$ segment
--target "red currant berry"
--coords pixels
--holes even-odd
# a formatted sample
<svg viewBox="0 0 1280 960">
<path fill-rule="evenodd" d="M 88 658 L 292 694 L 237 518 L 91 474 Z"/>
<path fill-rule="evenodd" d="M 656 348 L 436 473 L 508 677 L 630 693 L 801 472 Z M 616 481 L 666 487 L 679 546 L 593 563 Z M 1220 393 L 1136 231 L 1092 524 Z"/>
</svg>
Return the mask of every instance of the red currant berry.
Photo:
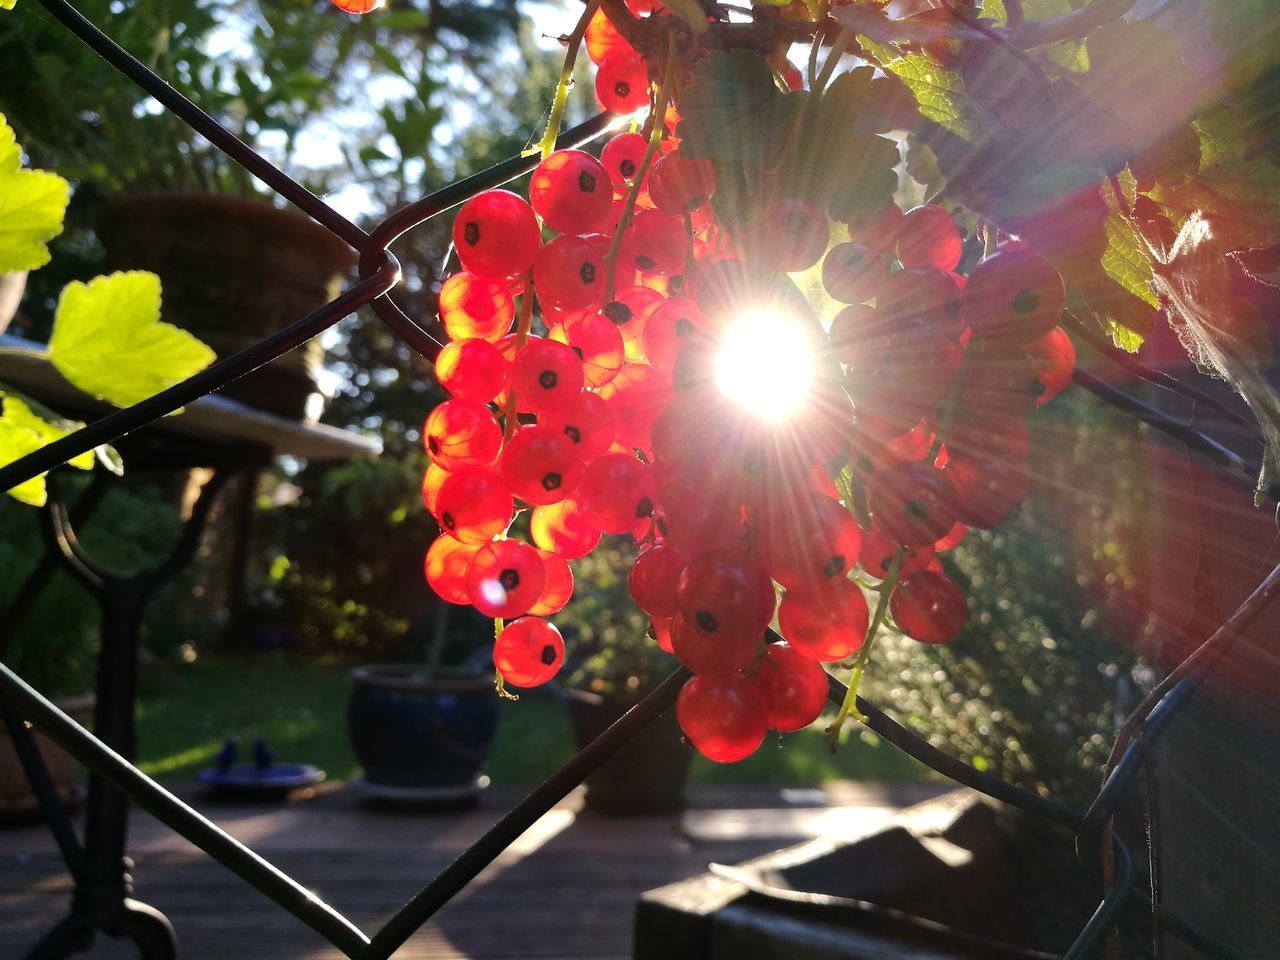
<svg viewBox="0 0 1280 960">
<path fill-rule="evenodd" d="M 1070 338 L 1061 327 L 1055 327 L 1044 336 L 1025 347 L 1032 375 L 1031 392 L 1036 406 L 1047 404 L 1062 392 L 1070 382 L 1075 368 L 1076 355 L 1074 346 Z"/>
<path fill-rule="evenodd" d="M 898 228 L 896 242 L 896 254 L 903 266 L 909 268 L 933 267 L 945 271 L 952 271 L 959 263 L 963 250 L 963 241 L 957 225 L 948 212 L 935 204 L 916 207 L 906 212 Z"/>
<path fill-rule="evenodd" d="M 599 244 L 585 237 L 563 235 L 554 238 L 542 247 L 533 265 L 533 276 L 539 302 L 558 310 L 578 310 L 598 303 L 604 289 L 605 273 L 602 250 Z"/>
<path fill-rule="evenodd" d="M 775 202 L 765 212 L 761 223 L 755 233 L 755 246 L 767 265 L 783 272 L 803 271 L 816 264 L 827 248 L 830 230 L 825 213 L 810 201 L 797 198 L 787 198 Z"/>
<path fill-rule="evenodd" d="M 628 447 L 650 450 L 653 424 L 672 399 L 671 385 L 662 373 L 649 365 L 635 363 L 626 365 L 612 381 L 600 389 L 600 396 L 608 402 L 615 419 L 616 441 Z"/>
<path fill-rule="evenodd" d="M 668 369 L 673 365 L 676 356 L 691 339 L 707 330 L 708 324 L 694 301 L 682 297 L 663 301 L 647 318 L 644 331 L 645 352 L 650 362 L 655 368 Z"/>
<path fill-rule="evenodd" d="M 686 683 L 678 696 L 676 707 L 677 719 L 686 737 L 701 754 L 711 760 L 723 763 L 735 762 L 748 756 L 758 748 L 766 733 L 766 715 L 764 707 L 749 681 L 743 676 L 695 676 Z"/>
<path fill-rule="evenodd" d="M 600 59 L 595 81 L 595 89 L 598 101 L 604 109 L 620 115 L 630 114 L 649 106 L 649 85 L 646 65 L 640 55 L 629 47 L 617 47 Z"/>
<path fill-rule="evenodd" d="M 488 469 L 465 466 L 449 476 L 443 483 L 435 500 L 438 521 L 444 530 L 455 538 L 467 543 L 483 543 L 502 533 L 509 525 L 514 512 L 514 507 L 509 490 L 499 476 Z"/>
<path fill-rule="evenodd" d="M 564 642 L 557 628 L 545 620 L 529 615 L 506 625 L 495 641 L 493 653 L 494 666 L 506 683 L 523 688 L 536 687 L 550 680 L 559 670 L 564 658 Z"/>
<path fill-rule="evenodd" d="M 502 430 L 486 406 L 474 400 L 454 399 L 438 405 L 428 417 L 423 428 L 424 447 L 434 462 L 450 471 L 468 465 L 481 466 L 492 463 L 498 454 L 502 441 Z"/>
<path fill-rule="evenodd" d="M 717 179 L 714 165 L 710 160 L 688 158 L 672 153 L 657 159 L 652 166 L 649 179 L 649 191 L 654 204 L 658 209 L 670 214 L 679 215 L 690 213 L 710 200 L 715 191 Z"/>
<path fill-rule="evenodd" d="M 1065 302 L 1065 287 L 1061 275 L 1051 263 L 1026 246 L 999 249 L 976 266 L 970 275 L 962 297 L 963 315 L 977 338 L 1016 344 L 1028 344 L 1048 334 L 1061 319 Z"/>
<path fill-rule="evenodd" d="M 749 665 L 754 657 L 759 637 L 751 634 L 718 632 L 711 634 L 701 631 L 683 615 L 678 614 L 672 619 L 671 634 L 672 652 L 688 670 L 699 675 L 735 674 Z"/>
<path fill-rule="evenodd" d="M 505 282 L 481 277 L 463 270 L 444 281 L 438 300 L 438 306 L 441 322 L 450 338 L 456 340 L 475 338 L 495 342 L 502 338 L 510 329 L 514 318 L 513 298 Z"/>
<path fill-rule="evenodd" d="M 766 649 L 767 655 L 758 666 L 752 684 L 765 707 L 767 727 L 781 732 L 797 731 L 809 726 L 820 716 L 828 701 L 828 677 L 818 662 L 805 656 L 786 642 L 770 644 Z"/>
<path fill-rule="evenodd" d="M 964 595 L 958 586 L 941 573 L 929 571 L 921 571 L 904 578 L 893 591 L 890 598 L 890 611 L 896 624 L 908 636 L 923 643 L 938 644 L 948 641 L 959 632 L 967 616 L 967 609 Z"/>
<path fill-rule="evenodd" d="M 585 234 L 600 227 L 608 217 L 612 204 L 612 182 L 601 162 L 582 150 L 556 150 L 543 160 L 532 174 L 529 187 L 529 197 L 532 208 L 550 229 L 562 234 Z"/>
<path fill-rule="evenodd" d="M 803 656 L 821 662 L 833 662 L 846 659 L 862 645 L 868 625 L 869 613 L 865 598 L 855 583 L 842 579 L 829 582 L 817 590 L 789 590 L 783 596 L 778 608 L 778 618 L 781 635 Z"/>
<path fill-rule="evenodd" d="M 424 504 L 429 512 L 434 516 L 437 512 L 436 504 L 440 488 L 452 473 L 434 463 L 429 463 L 423 477 L 421 489 Z"/>
<path fill-rule="evenodd" d="M 482 339 L 453 340 L 444 346 L 436 359 L 435 372 L 439 383 L 455 397 L 485 403 L 492 401 L 496 395 L 504 389 L 510 376 L 510 363 L 494 345 Z"/>
<path fill-rule="evenodd" d="M 671 636 L 672 630 L 672 618 L 652 618 L 650 624 L 648 634 L 662 651 L 670 654 L 674 653 Z"/>
<path fill-rule="evenodd" d="M 740 637 L 757 638 L 769 624 L 774 613 L 775 597 L 768 577 L 755 559 L 729 550 L 714 550 L 699 555 L 686 566 L 680 576 L 678 590 L 678 612 L 699 632 L 712 637 Z"/>
<path fill-rule="evenodd" d="M 951 490 L 951 504 L 958 518 L 968 526 L 978 529 L 991 529 L 1002 523 L 1009 513 L 1025 499 L 1029 489 L 1029 477 L 1024 463 L 1008 459 L 980 460 L 962 452 L 957 452 L 950 457 L 943 474 Z"/>
<path fill-rule="evenodd" d="M 618 328 L 623 337 L 627 359 L 637 362 L 644 362 L 643 332 L 648 316 L 664 301 L 664 297 L 656 291 L 644 286 L 631 286 L 618 289 L 613 300 L 601 309 L 601 314 Z"/>
<path fill-rule="evenodd" d="M 364 15 L 382 7 L 383 0 L 332 0 L 333 5 L 340 10 L 351 14 L 360 15 Z"/>
<path fill-rule="evenodd" d="M 881 473 L 870 490 L 869 505 L 873 520 L 896 542 L 908 546 L 922 546 L 932 544 L 949 530 L 957 519 L 950 504 L 949 489 L 940 472 L 924 463 L 905 462 L 893 465 Z"/>
<path fill-rule="evenodd" d="M 542 338 L 530 338 L 516 354 L 513 364 L 511 382 L 516 394 L 517 410 L 537 413 L 564 408 L 574 402 L 581 393 L 584 381 L 583 362 L 569 346 Z"/>
<path fill-rule="evenodd" d="M 533 542 L 538 548 L 568 559 L 576 559 L 585 556 L 593 550 L 601 537 L 601 531 L 585 517 L 579 504 L 574 498 L 568 498 L 558 503 L 535 507 L 530 518 L 530 535 Z"/>
<path fill-rule="evenodd" d="M 608 403 L 597 394 L 583 391 L 574 402 L 556 410 L 539 415 L 538 422 L 557 430 L 576 446 L 578 457 L 583 463 L 589 463 L 605 453 L 614 442 L 616 428 L 613 413 Z"/>
<path fill-rule="evenodd" d="M 680 576 L 687 562 L 686 556 L 668 543 L 656 543 L 641 551 L 633 563 L 629 576 L 629 587 L 631 595 L 638 606 L 652 617 L 669 619 L 675 615 L 677 608 L 677 593 Z"/>
<path fill-rule="evenodd" d="M 579 355 L 582 361 L 585 386 L 600 387 L 612 381 L 623 367 L 625 359 L 625 352 L 621 332 L 605 317 L 596 311 L 581 311 L 567 316 L 549 332 L 548 338 L 565 343 Z"/>
<path fill-rule="evenodd" d="M 603 9 L 597 9 L 588 23 L 584 38 L 589 60 L 598 65 L 608 53 L 619 48 L 631 49 L 624 39 L 608 18 Z"/>
<path fill-rule="evenodd" d="M 636 212 L 623 235 L 619 248 L 618 266 L 657 276 L 670 276 L 679 273 L 683 268 L 688 239 L 683 224 L 679 218 L 658 210 L 641 209 Z"/>
<path fill-rule="evenodd" d="M 847 510 L 835 502 L 802 489 L 793 495 L 767 501 L 758 512 L 757 545 L 762 561 L 771 578 L 789 589 L 817 586 L 833 578 L 843 579 L 857 561 L 861 542 L 861 531 Z"/>
<path fill-rule="evenodd" d="M 639 133 L 623 133 L 613 138 L 606 143 L 601 152 L 601 162 L 615 185 L 631 184 L 640 168 L 647 145 L 647 139 Z"/>
<path fill-rule="evenodd" d="M 824 257 L 822 269 L 822 279 L 825 289 L 833 299 L 850 304 L 859 304 L 875 298 L 887 275 L 883 254 L 865 245 L 850 242 L 836 245 Z"/>
<path fill-rule="evenodd" d="M 433 541 L 425 556 L 424 571 L 428 584 L 437 595 L 449 603 L 465 605 L 470 602 L 466 589 L 466 572 L 474 555 L 481 545 L 464 543 L 446 534 L 442 534 Z"/>
<path fill-rule="evenodd" d="M 546 551 L 538 551 L 544 562 L 545 574 L 545 581 L 542 593 L 538 600 L 528 613 L 533 616 L 546 617 L 560 611 L 573 595 L 574 581 L 572 571 L 566 559 Z"/>
<path fill-rule="evenodd" d="M 545 568 L 541 558 L 532 546 L 517 540 L 496 540 L 482 545 L 473 558 L 467 572 L 466 587 L 471 603 L 485 616 L 506 619 L 511 619 L 525 614 L 539 600 L 545 584 Z"/>
<path fill-rule="evenodd" d="M 541 234 L 535 214 L 529 204 L 515 194 L 505 190 L 489 190 L 476 195 L 462 205 L 454 222 L 453 241 L 459 258 L 465 269 L 483 277 L 504 278 L 522 274 L 531 267 L 541 245 Z"/>
<path fill-rule="evenodd" d="M 864 531 L 858 562 L 862 570 L 869 576 L 882 580 L 887 576 L 895 551 L 901 550 L 902 556 L 899 567 L 899 575 L 903 576 L 925 568 L 935 555 L 931 546 L 903 547 L 897 544 L 874 524 Z"/>
<path fill-rule="evenodd" d="M 579 483 L 578 498 L 585 518 L 601 531 L 613 534 L 631 533 L 646 527 L 653 512 L 653 480 L 650 467 L 636 459 L 634 455 L 623 453 L 603 455 L 588 465 Z"/>
<path fill-rule="evenodd" d="M 513 494 L 529 504 L 541 505 L 559 502 L 573 492 L 583 472 L 583 466 L 577 455 L 577 448 L 561 433 L 548 426 L 530 425 L 517 429 L 503 448 L 499 463 L 501 476 Z"/>
<path fill-rule="evenodd" d="M 867 214 L 858 214 L 848 222 L 848 232 L 850 240 L 883 252 L 888 252 L 894 249 L 904 216 L 900 207 L 892 201 L 876 212 Z"/>
</svg>

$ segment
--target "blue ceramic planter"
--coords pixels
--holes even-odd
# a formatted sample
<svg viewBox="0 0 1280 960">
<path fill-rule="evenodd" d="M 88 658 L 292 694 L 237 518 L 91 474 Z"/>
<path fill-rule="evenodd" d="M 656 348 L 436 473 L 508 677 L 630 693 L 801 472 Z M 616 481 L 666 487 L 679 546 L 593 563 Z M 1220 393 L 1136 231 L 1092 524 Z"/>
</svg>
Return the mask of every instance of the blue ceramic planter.
<svg viewBox="0 0 1280 960">
<path fill-rule="evenodd" d="M 353 687 L 348 713 L 348 729 L 352 748 L 364 772 L 364 781 L 371 786 L 407 790 L 430 790 L 455 787 L 465 788 L 475 783 L 482 765 L 488 757 L 497 722 L 497 701 L 491 677 L 424 677 L 418 665 L 400 664 L 361 667 L 352 671 Z"/>
</svg>

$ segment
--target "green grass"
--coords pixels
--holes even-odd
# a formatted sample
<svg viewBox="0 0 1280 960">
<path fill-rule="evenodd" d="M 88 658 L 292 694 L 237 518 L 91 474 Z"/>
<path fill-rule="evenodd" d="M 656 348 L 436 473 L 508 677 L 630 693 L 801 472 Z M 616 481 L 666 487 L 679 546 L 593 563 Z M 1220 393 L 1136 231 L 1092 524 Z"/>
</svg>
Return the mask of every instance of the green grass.
<svg viewBox="0 0 1280 960">
<path fill-rule="evenodd" d="M 350 780 L 359 773 L 345 736 L 350 664 L 291 660 L 273 657 L 209 658 L 151 673 L 144 681 L 138 707 L 138 764 L 145 773 L 163 779 L 187 779 L 210 764 L 227 736 L 240 736 L 243 754 L 254 737 L 262 736 L 282 761 L 314 763 L 336 780 Z M 815 784 L 837 779 L 897 781 L 920 780 L 924 769 L 869 734 L 848 736 L 834 757 L 821 730 L 812 729 L 784 737 L 781 749 L 772 737 L 749 759 L 734 765 L 718 765 L 696 756 L 691 773 L 694 783 L 744 783 Z M 573 755 L 573 738 L 565 708 L 547 691 L 525 692 L 518 703 L 501 702 L 497 738 L 487 770 L 496 782 L 525 783 L 542 780 Z"/>
</svg>

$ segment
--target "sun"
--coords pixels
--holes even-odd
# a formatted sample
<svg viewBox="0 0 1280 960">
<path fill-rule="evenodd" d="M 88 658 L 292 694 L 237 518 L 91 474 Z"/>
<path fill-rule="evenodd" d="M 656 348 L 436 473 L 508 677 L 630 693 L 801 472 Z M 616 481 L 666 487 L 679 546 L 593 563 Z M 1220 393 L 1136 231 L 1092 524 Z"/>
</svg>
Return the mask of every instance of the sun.
<svg viewBox="0 0 1280 960">
<path fill-rule="evenodd" d="M 781 312 L 762 310 L 745 313 L 729 324 L 721 336 L 721 347 L 715 362 L 714 379 L 717 387 L 724 395 L 762 420 L 771 423 L 783 421 L 798 413 L 806 402 L 814 376 L 815 362 L 811 340 L 806 330 L 792 318 Z"/>
</svg>

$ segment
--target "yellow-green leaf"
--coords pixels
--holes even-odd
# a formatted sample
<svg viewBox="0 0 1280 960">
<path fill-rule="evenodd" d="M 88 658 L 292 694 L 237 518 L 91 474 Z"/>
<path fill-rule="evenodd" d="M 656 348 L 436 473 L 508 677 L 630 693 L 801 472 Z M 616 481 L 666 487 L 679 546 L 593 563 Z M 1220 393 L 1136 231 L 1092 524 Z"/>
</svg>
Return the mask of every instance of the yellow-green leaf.
<svg viewBox="0 0 1280 960">
<path fill-rule="evenodd" d="M 16 0 L 0 0 L 0 10 L 7 10 L 11 9 L 15 6 Z"/>
<path fill-rule="evenodd" d="M 1155 295 L 1151 288 L 1152 272 L 1145 245 L 1134 226 L 1120 213 L 1112 212 L 1103 224 L 1107 237 L 1107 247 L 1101 259 L 1101 265 L 1108 276 L 1127 291 L 1155 309 L 1158 305 Z"/>
<path fill-rule="evenodd" d="M 26 401 L 11 395 L 5 399 L 4 416 L 8 422 L 19 428 L 29 430 L 37 435 L 44 444 L 57 440 L 82 427 L 82 423 L 71 421 L 56 423 L 33 411 Z M 94 452 L 91 450 L 81 454 L 67 462 L 70 466 L 84 470 L 91 470 L 94 464 Z"/>
<path fill-rule="evenodd" d="M 890 46 L 875 43 L 864 36 L 859 36 L 860 44 L 885 70 L 897 76 L 914 95 L 922 116 L 939 124 L 953 133 L 966 137 L 971 136 L 972 118 L 967 107 L 969 102 L 962 80 L 956 71 L 945 67 L 925 54 L 911 53 L 899 54 Z"/>
<path fill-rule="evenodd" d="M 36 432 L 21 424 L 23 414 L 33 416 L 23 402 L 14 396 L 2 396 L 0 401 L 3 405 L 0 415 L 0 466 L 13 462 L 43 446 L 45 442 Z M 45 475 L 41 474 L 8 490 L 8 494 L 23 503 L 35 506 L 43 506 L 47 498 Z"/>
<path fill-rule="evenodd" d="M 157 275 L 134 270 L 96 278 L 87 283 L 69 283 L 59 298 L 49 348 L 50 360 L 63 376 L 80 389 L 122 407 L 136 403 L 198 372 L 214 360 L 214 352 L 194 336 L 160 320 L 161 287 Z"/>
<path fill-rule="evenodd" d="M 0 113 L 0 273 L 36 269 L 49 261 L 47 242 L 61 232 L 69 194 L 68 182 L 57 175 L 42 171 L 20 169 L 20 150 L 10 129 Z"/>
</svg>

